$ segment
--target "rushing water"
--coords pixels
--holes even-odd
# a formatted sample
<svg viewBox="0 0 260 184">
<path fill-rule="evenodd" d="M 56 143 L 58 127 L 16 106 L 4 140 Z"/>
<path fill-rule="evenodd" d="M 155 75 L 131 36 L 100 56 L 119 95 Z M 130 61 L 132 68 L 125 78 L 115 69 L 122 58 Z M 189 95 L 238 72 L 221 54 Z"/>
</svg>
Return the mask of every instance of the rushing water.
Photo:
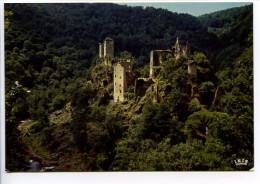
<svg viewBox="0 0 260 184">
<path fill-rule="evenodd" d="M 57 170 L 56 166 L 53 166 L 43 167 L 41 163 L 37 161 L 31 160 L 27 161 L 28 166 L 27 164 L 26 168 L 27 168 L 26 170 L 30 172 L 44 172 L 57 171 Z"/>
<path fill-rule="evenodd" d="M 41 163 L 36 161 L 30 160 L 29 163 L 30 161 L 29 168 L 30 168 L 29 171 L 32 172 L 37 172 L 41 171 L 42 168 Z"/>
</svg>

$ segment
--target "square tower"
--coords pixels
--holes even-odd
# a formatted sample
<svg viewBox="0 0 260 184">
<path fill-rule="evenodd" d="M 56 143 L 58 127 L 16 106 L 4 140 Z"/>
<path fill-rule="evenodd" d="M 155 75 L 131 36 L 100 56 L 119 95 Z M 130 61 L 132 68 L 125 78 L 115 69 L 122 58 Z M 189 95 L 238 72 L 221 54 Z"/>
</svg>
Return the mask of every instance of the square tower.
<svg viewBox="0 0 260 184">
<path fill-rule="evenodd" d="M 112 38 L 108 37 L 106 37 L 106 39 L 104 41 L 104 57 L 110 58 L 110 59 L 114 58 L 114 40 Z"/>
<path fill-rule="evenodd" d="M 119 102 L 124 100 L 124 96 L 125 92 L 127 89 L 126 72 L 124 67 L 119 63 L 117 63 L 114 67 L 114 100 L 115 102 Z"/>
</svg>

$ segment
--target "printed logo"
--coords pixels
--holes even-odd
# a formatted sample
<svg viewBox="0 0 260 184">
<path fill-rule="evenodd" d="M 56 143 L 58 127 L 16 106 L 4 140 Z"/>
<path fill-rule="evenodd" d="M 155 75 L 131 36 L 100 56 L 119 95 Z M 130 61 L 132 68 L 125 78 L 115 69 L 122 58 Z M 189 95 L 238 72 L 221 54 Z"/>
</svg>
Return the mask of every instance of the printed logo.
<svg viewBox="0 0 260 184">
<path fill-rule="evenodd" d="M 248 164 L 248 160 L 242 159 L 236 159 L 238 160 L 234 160 L 234 162 L 236 166 L 243 165 L 247 165 Z"/>
</svg>

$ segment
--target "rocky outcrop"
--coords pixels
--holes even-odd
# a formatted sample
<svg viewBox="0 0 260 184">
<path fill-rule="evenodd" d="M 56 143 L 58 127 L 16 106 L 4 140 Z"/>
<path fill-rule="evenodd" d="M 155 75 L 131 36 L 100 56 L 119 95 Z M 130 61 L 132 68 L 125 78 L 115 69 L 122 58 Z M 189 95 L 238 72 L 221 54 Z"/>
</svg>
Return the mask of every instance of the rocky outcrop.
<svg viewBox="0 0 260 184">
<path fill-rule="evenodd" d="M 91 78 L 93 84 L 97 84 L 100 87 L 106 87 L 109 83 L 113 82 L 113 70 L 112 66 L 107 66 L 103 64 L 100 64 L 96 66 L 95 67 L 92 72 L 91 75 L 92 80 Z"/>
<path fill-rule="evenodd" d="M 155 83 L 153 79 L 149 78 L 138 78 L 135 83 L 135 92 L 134 92 L 136 97 L 139 96 L 144 96 L 148 87 Z"/>
<path fill-rule="evenodd" d="M 99 90 L 97 94 L 97 102 L 98 106 L 99 106 L 106 103 L 111 97 L 106 89 L 102 89 L 104 90 Z"/>
</svg>

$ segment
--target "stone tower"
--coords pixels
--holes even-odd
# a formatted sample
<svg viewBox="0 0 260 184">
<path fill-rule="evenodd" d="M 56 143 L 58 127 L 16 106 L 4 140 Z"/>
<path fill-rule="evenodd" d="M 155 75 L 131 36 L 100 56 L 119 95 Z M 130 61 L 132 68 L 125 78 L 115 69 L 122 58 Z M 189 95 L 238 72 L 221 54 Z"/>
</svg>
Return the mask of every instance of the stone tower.
<svg viewBox="0 0 260 184">
<path fill-rule="evenodd" d="M 99 43 L 99 58 L 105 57 L 104 56 L 104 44 L 103 43 Z"/>
<path fill-rule="evenodd" d="M 124 94 L 127 88 L 126 74 L 125 69 L 120 63 L 117 63 L 114 67 L 114 101 L 116 102 L 123 101 L 124 99 Z"/>
<path fill-rule="evenodd" d="M 117 63 L 114 67 L 114 100 L 115 102 L 124 101 L 125 97 L 124 96 L 126 90 L 128 86 L 133 85 L 134 80 L 134 76 L 132 70 L 132 68 L 130 60 L 123 59 L 119 59 L 115 61 Z"/>
<path fill-rule="evenodd" d="M 104 57 L 110 58 L 110 59 L 114 58 L 114 40 L 112 38 L 108 37 L 106 37 L 106 39 L 104 41 Z"/>
<path fill-rule="evenodd" d="M 107 65 L 111 65 L 112 59 L 114 59 L 114 40 L 112 38 L 108 37 L 106 37 L 106 39 L 102 42 L 104 43 L 99 43 L 99 58 L 104 58 L 104 64 Z"/>
</svg>

